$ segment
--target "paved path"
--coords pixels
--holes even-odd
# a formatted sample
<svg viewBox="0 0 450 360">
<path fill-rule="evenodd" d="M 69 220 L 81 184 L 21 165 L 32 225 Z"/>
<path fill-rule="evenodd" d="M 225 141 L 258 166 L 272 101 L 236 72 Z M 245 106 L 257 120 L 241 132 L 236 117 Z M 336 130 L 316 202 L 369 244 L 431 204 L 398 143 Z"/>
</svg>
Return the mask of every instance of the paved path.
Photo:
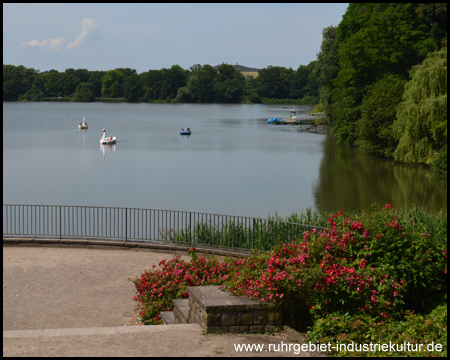
<svg viewBox="0 0 450 360">
<path fill-rule="evenodd" d="M 174 251 L 136 251 L 123 248 L 118 250 L 59 247 L 17 247 L 3 246 L 3 356 L 256 356 L 318 356 L 314 353 L 299 352 L 292 339 L 299 334 L 287 332 L 274 335 L 204 335 L 197 324 L 181 325 L 139 326 L 135 317 L 133 297 L 135 293 L 133 284 L 129 279 L 134 278 L 164 259 L 170 259 L 176 255 Z M 236 352 L 234 344 L 265 344 L 263 352 Z M 273 347 L 285 343 L 284 352 L 276 352 Z M 191 259 L 184 252 L 182 258 L 186 260 Z"/>
</svg>

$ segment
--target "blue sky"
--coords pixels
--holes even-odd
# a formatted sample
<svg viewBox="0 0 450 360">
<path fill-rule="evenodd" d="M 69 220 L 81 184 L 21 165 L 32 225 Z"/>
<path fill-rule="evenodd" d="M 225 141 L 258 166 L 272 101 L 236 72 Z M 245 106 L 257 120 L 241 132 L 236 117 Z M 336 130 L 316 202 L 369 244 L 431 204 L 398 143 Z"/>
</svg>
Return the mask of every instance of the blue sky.
<svg viewBox="0 0 450 360">
<path fill-rule="evenodd" d="M 94 70 L 109 70 L 117 68 L 132 68 L 139 73 L 179 65 L 186 70 L 196 64 L 218 65 L 222 63 L 235 64 L 258 68 L 270 66 L 281 66 L 296 70 L 301 65 L 306 65 L 315 60 L 321 44 L 323 28 L 340 23 L 349 3 L 275 4 L 271 3 L 253 4 L 234 3 L 214 4 L 165 3 L 135 4 L 7 4 L 3 3 L 3 64 L 21 65 L 41 71 L 54 69 L 63 72 L 68 68 Z"/>
</svg>

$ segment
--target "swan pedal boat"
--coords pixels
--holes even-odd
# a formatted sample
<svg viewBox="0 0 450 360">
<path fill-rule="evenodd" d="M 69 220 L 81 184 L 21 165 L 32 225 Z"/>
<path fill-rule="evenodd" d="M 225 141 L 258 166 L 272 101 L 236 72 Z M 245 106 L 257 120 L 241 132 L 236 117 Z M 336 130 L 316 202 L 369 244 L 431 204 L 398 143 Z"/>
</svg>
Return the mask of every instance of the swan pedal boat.
<svg viewBox="0 0 450 360">
<path fill-rule="evenodd" d="M 103 130 L 103 135 L 101 139 L 100 140 L 100 144 L 116 144 L 116 137 L 106 137 L 106 133 L 104 128 Z"/>
<path fill-rule="evenodd" d="M 81 123 L 78 125 L 78 129 L 88 129 L 88 125 L 85 120 L 85 118 L 83 118 L 83 123 Z"/>
</svg>

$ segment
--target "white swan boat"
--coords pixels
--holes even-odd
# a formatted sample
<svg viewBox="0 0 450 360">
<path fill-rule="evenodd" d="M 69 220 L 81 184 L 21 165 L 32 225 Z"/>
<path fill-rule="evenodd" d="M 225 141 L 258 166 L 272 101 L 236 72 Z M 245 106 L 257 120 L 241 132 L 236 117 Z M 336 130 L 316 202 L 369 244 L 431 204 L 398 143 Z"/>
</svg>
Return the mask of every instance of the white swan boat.
<svg viewBox="0 0 450 360">
<path fill-rule="evenodd" d="M 78 129 L 88 129 L 88 123 L 87 125 L 86 120 L 84 116 L 83 118 L 83 123 L 81 123 L 78 125 Z"/>
<path fill-rule="evenodd" d="M 100 144 L 116 144 L 116 137 L 106 137 L 106 133 L 104 128 L 103 130 L 103 135 L 101 139 L 100 140 Z"/>
</svg>

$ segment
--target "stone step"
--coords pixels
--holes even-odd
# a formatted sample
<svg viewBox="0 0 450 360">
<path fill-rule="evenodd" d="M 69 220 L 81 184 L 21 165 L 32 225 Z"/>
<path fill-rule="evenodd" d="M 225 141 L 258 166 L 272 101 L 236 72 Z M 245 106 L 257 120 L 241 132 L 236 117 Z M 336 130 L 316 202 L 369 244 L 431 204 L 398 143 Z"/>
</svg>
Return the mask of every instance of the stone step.
<svg viewBox="0 0 450 360">
<path fill-rule="evenodd" d="M 274 331 L 281 326 L 281 314 L 277 308 L 269 307 L 266 303 L 243 296 L 234 296 L 224 291 L 219 290 L 219 286 L 196 286 L 192 287 L 188 287 L 189 299 L 177 299 L 173 301 L 174 308 L 173 312 L 161 312 L 161 318 L 165 324 L 189 324 L 198 323 L 205 332 L 210 333 L 220 332 L 227 333 L 264 333 L 268 331 Z"/>
<path fill-rule="evenodd" d="M 174 323 L 177 324 L 186 324 L 190 323 L 190 312 L 189 303 L 188 305 L 189 300 L 187 299 L 177 299 L 173 301 L 174 309 Z"/>
<path fill-rule="evenodd" d="M 171 325 L 175 324 L 174 319 L 175 319 L 173 311 L 165 311 L 160 313 L 162 321 L 163 321 L 164 325 Z"/>
<path fill-rule="evenodd" d="M 245 296 L 234 296 L 224 291 L 219 290 L 219 286 L 198 286 L 196 287 L 188 287 L 189 298 L 188 303 L 190 310 L 190 323 L 198 323 L 206 333 L 222 332 L 229 333 L 263 333 L 267 331 L 273 331 L 277 327 L 281 326 L 281 315 L 278 309 L 274 308 L 269 308 L 267 304 L 257 300 L 250 299 Z"/>
</svg>

